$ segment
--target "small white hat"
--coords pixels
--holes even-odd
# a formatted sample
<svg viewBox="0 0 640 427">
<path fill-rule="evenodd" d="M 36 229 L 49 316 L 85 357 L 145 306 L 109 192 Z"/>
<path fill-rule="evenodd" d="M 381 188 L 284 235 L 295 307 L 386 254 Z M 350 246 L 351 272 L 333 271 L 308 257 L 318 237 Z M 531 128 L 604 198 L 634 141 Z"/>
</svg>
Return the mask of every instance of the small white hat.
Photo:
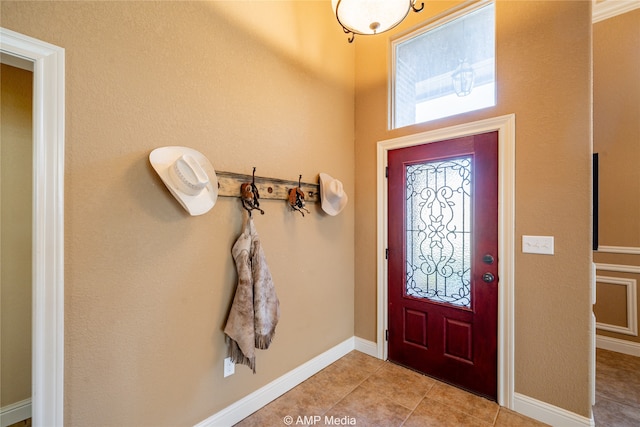
<svg viewBox="0 0 640 427">
<path fill-rule="evenodd" d="M 339 214 L 347 204 L 348 198 L 344 191 L 342 182 L 325 173 L 320 173 L 320 188 L 321 206 L 324 212 L 332 216 Z"/>
<path fill-rule="evenodd" d="M 201 215 L 207 212 L 215 205 L 218 195 L 218 183 L 214 168 L 207 158 L 199 152 L 191 148 L 178 146 L 169 146 L 155 149 L 150 153 L 149 158 L 151 164 L 167 187 L 177 200 L 192 216 Z"/>
</svg>

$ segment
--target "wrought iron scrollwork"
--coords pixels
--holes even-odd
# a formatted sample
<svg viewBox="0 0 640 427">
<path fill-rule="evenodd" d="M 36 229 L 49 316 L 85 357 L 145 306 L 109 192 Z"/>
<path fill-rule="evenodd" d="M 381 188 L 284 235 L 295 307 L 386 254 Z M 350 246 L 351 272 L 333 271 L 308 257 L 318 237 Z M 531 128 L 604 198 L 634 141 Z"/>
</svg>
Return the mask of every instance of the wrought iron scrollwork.
<svg viewBox="0 0 640 427">
<path fill-rule="evenodd" d="M 452 159 L 441 160 L 407 166 L 406 171 L 407 247 L 406 290 L 407 295 L 460 306 L 469 307 L 471 303 L 470 285 L 471 263 L 471 156 Z"/>
</svg>

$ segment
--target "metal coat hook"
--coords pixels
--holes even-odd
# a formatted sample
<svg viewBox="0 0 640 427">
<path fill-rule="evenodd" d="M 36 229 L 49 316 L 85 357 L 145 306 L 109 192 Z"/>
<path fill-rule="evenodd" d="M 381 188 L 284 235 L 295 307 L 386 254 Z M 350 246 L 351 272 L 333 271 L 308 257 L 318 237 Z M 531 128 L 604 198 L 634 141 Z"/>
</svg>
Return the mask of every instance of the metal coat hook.
<svg viewBox="0 0 640 427">
<path fill-rule="evenodd" d="M 310 211 L 305 208 L 305 197 L 304 193 L 301 188 L 301 179 L 302 175 L 299 175 L 298 187 L 292 188 L 289 191 L 288 198 L 288 202 L 294 211 L 299 211 L 304 218 L 304 211 L 310 214 Z"/>
<path fill-rule="evenodd" d="M 255 186 L 259 189 L 260 205 L 263 206 L 265 200 L 281 200 L 288 201 L 290 189 L 297 186 L 304 192 L 306 204 L 320 202 L 319 193 L 319 182 L 307 183 L 303 181 L 293 180 L 286 180 L 278 178 L 266 177 L 261 177 L 256 173 L 254 177 L 250 174 L 240 174 L 232 172 L 216 171 L 219 189 L 218 193 L 219 197 L 228 197 L 239 198 L 242 184 L 249 183 L 249 190 L 253 191 L 251 188 L 251 181 L 255 178 Z M 253 196 L 247 198 L 253 202 Z"/>
<path fill-rule="evenodd" d="M 250 183 L 245 183 L 241 184 L 241 197 L 243 208 L 248 211 L 250 217 L 252 214 L 252 210 L 259 210 L 262 215 L 264 215 L 264 211 L 260 208 L 258 187 L 255 184 L 255 175 L 256 167 L 253 167 L 252 182 Z"/>
</svg>

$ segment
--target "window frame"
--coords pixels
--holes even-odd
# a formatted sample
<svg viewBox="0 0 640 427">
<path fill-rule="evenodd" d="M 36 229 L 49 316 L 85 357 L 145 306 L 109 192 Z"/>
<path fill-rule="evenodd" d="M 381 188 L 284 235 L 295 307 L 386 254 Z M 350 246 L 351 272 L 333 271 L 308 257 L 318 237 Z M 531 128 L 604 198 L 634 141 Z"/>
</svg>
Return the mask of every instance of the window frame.
<svg viewBox="0 0 640 427">
<path fill-rule="evenodd" d="M 491 4 L 493 4 L 495 14 L 495 0 L 480 0 L 470 5 L 465 4 L 455 8 L 451 9 L 403 32 L 389 38 L 389 43 L 388 47 L 389 51 L 388 92 L 388 111 L 387 130 L 391 130 L 400 129 L 450 117 L 465 113 L 463 112 L 431 120 L 400 126 L 396 126 L 395 120 L 396 100 L 396 46 L 411 39 L 418 37 L 428 32 L 444 25 Z M 494 57 L 495 77 L 495 102 L 493 107 L 497 106 L 497 48 L 495 47 L 497 36 L 495 36 L 496 32 L 496 21 L 494 18 L 494 52 L 496 52 Z M 471 110 L 466 112 L 477 111 L 479 110 Z"/>
</svg>

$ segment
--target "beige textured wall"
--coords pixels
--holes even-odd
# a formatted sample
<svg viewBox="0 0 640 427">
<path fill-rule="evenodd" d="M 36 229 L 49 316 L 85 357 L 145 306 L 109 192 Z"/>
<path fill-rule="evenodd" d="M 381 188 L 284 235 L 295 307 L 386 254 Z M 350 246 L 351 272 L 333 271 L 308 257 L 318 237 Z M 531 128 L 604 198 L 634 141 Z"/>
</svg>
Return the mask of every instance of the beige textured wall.
<svg viewBox="0 0 640 427">
<path fill-rule="evenodd" d="M 640 247 L 640 168 L 638 164 L 640 159 L 640 83 L 638 72 L 640 65 L 640 10 L 635 10 L 594 24 L 594 152 L 599 152 L 600 164 L 600 244 L 610 246 Z"/>
<path fill-rule="evenodd" d="M 0 64 L 0 115 L 2 124 L 0 128 L 0 356 L 0 407 L 31 398 L 31 303 L 32 285 L 31 281 L 32 191 L 32 72 Z"/>
<path fill-rule="evenodd" d="M 640 249 L 640 155 L 640 80 L 638 74 L 640 61 L 640 8 L 594 24 L 594 152 L 599 153 L 599 245 Z M 598 283 L 598 299 L 595 309 L 597 321 L 612 324 L 618 324 L 622 312 L 625 317 L 621 326 L 626 326 L 626 296 L 622 299 L 615 297 L 616 288 L 625 288 L 621 286 L 606 285 Z M 640 267 L 640 255 L 594 252 L 594 260 L 598 263 L 613 264 Z M 640 283 L 640 274 L 630 274 L 598 269 L 598 275 L 633 279 Z M 640 343 L 640 337 L 598 330 L 598 334 Z"/>
<path fill-rule="evenodd" d="M 289 210 L 284 201 L 263 201 L 266 214 L 255 219 L 281 303 L 282 317 L 271 349 L 257 352 L 257 375 L 238 365 L 234 375 L 223 379 L 224 337 L 222 330 L 235 288 L 235 268 L 229 251 L 240 231 L 242 210 L 237 198 L 220 198 L 210 213 L 190 218 L 172 197 L 148 163 L 149 151 L 163 145 L 188 145 L 206 154 L 217 170 L 250 174 L 254 165 L 258 175 L 313 182 L 324 171 L 342 180 L 350 197 L 354 190 L 354 46 L 346 44 L 327 2 L 1 2 L 2 26 L 66 48 L 65 271 L 65 426 L 112 425 L 193 425 L 354 335 L 354 205 L 352 201 L 338 217 L 325 216 L 316 204 L 305 218 Z"/>
<path fill-rule="evenodd" d="M 356 291 L 355 324 L 356 336 L 375 341 L 376 256 L 375 251 L 376 216 L 375 161 L 377 142 L 385 139 L 511 113 L 516 114 L 515 347 L 515 391 L 585 416 L 590 416 L 589 382 L 590 344 L 591 214 L 591 3 L 568 1 L 498 1 L 496 5 L 497 67 L 497 107 L 392 131 L 387 131 L 387 63 L 389 38 L 449 9 L 458 2 L 425 2 L 425 10 L 420 14 L 412 14 L 396 31 L 377 37 L 356 37 Z M 544 256 L 520 253 L 522 234 L 555 235 L 555 256 Z"/>
</svg>

